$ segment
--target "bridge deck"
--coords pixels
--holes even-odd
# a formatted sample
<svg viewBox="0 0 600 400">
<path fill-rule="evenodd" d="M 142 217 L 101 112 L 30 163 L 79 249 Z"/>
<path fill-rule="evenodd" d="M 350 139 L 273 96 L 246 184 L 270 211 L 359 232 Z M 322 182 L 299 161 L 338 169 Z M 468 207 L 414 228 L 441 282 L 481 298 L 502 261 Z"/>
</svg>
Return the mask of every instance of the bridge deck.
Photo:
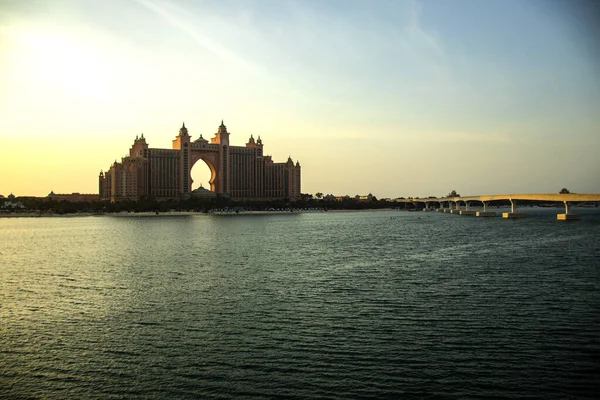
<svg viewBox="0 0 600 400">
<path fill-rule="evenodd" d="M 568 202 L 600 202 L 600 194 L 577 194 L 573 193 L 565 194 L 503 194 L 489 195 L 467 196 L 436 198 L 418 198 L 406 199 L 405 202 L 442 202 L 471 201 L 479 201 L 514 200 L 539 201 Z"/>
</svg>

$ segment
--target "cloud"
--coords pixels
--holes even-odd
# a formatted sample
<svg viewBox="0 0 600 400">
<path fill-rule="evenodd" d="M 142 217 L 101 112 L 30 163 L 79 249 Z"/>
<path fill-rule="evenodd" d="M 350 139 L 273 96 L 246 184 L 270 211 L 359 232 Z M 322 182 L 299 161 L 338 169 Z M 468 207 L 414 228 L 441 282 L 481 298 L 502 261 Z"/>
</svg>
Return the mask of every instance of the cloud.
<svg viewBox="0 0 600 400">
<path fill-rule="evenodd" d="M 234 68 L 243 68 L 247 70 L 258 70 L 259 66 L 241 57 L 228 49 L 199 29 L 190 22 L 194 15 L 182 8 L 178 8 L 170 3 L 164 3 L 165 7 L 160 6 L 153 2 L 146 0 L 134 0 L 139 4 L 156 15 L 160 18 L 185 34 L 201 47 L 226 62 L 233 65 Z"/>
<path fill-rule="evenodd" d="M 408 12 L 408 23 L 405 29 L 409 38 L 412 43 L 420 48 L 442 57 L 444 53 L 442 45 L 439 39 L 434 35 L 426 31 L 422 26 L 421 19 L 422 7 L 417 1 L 413 0 Z"/>
</svg>

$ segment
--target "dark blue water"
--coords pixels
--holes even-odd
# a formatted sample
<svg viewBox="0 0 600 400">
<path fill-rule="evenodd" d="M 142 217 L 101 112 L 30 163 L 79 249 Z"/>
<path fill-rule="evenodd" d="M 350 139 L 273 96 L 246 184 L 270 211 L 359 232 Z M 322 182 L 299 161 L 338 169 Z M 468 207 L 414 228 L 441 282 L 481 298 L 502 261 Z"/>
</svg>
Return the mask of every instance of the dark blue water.
<svg viewBox="0 0 600 400">
<path fill-rule="evenodd" d="M 526 218 L 517 221 L 420 212 L 382 211 L 256 216 L 108 217 L 0 219 L 0 398 L 24 399 L 367 398 L 509 398 L 547 399 L 597 398 L 600 391 L 600 214 L 594 209 L 581 209 L 581 221 L 555 221 L 557 210 L 528 210 Z"/>
</svg>

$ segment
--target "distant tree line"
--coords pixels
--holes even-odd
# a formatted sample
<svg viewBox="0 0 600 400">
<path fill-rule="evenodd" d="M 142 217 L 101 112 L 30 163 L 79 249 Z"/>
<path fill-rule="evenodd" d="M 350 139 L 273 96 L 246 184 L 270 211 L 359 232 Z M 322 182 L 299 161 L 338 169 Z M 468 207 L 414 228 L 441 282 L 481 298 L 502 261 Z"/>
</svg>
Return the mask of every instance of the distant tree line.
<svg viewBox="0 0 600 400">
<path fill-rule="evenodd" d="M 34 197 L 18 197 L 14 200 L 22 204 L 24 208 L 3 208 L 3 212 L 33 212 L 59 214 L 92 213 L 145 212 L 188 211 L 203 212 L 209 212 L 215 210 L 241 208 L 248 210 L 261 211 L 274 209 L 278 210 L 287 209 L 304 209 L 315 208 L 327 210 L 345 209 L 349 210 L 393 208 L 405 208 L 405 203 L 380 200 L 374 197 L 369 201 L 360 201 L 353 197 L 345 197 L 340 200 L 320 197 L 316 199 L 307 194 L 303 194 L 300 200 L 292 201 L 284 199 L 280 200 L 260 201 L 253 200 L 241 201 L 221 197 L 211 198 L 196 198 L 160 200 L 149 198 L 142 198 L 136 201 L 126 200 L 112 203 L 108 201 L 88 201 L 74 202 Z M 0 199 L 0 207 L 4 206 L 6 199 Z M 414 207 L 412 204 L 408 204 L 408 208 Z"/>
</svg>

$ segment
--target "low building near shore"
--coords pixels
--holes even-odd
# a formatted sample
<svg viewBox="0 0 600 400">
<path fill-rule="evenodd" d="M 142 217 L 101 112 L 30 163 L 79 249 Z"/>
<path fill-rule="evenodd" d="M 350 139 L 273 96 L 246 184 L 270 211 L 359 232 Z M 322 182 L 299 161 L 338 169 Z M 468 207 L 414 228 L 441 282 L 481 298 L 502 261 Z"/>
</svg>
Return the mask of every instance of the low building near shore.
<svg viewBox="0 0 600 400">
<path fill-rule="evenodd" d="M 362 202 L 369 202 L 373 199 L 373 195 L 370 193 L 367 195 L 356 195 L 355 198 L 357 201 Z"/>
<path fill-rule="evenodd" d="M 46 198 L 53 200 L 61 201 L 78 202 L 92 202 L 100 200 L 99 194 L 83 194 L 75 192 L 70 194 L 55 194 L 52 190 Z"/>
<path fill-rule="evenodd" d="M 15 201 L 15 196 L 11 194 L 8 198 L 8 200 L 3 203 L 0 207 L 1 209 L 6 210 L 21 210 L 25 208 L 24 204 L 20 201 Z"/>
</svg>

